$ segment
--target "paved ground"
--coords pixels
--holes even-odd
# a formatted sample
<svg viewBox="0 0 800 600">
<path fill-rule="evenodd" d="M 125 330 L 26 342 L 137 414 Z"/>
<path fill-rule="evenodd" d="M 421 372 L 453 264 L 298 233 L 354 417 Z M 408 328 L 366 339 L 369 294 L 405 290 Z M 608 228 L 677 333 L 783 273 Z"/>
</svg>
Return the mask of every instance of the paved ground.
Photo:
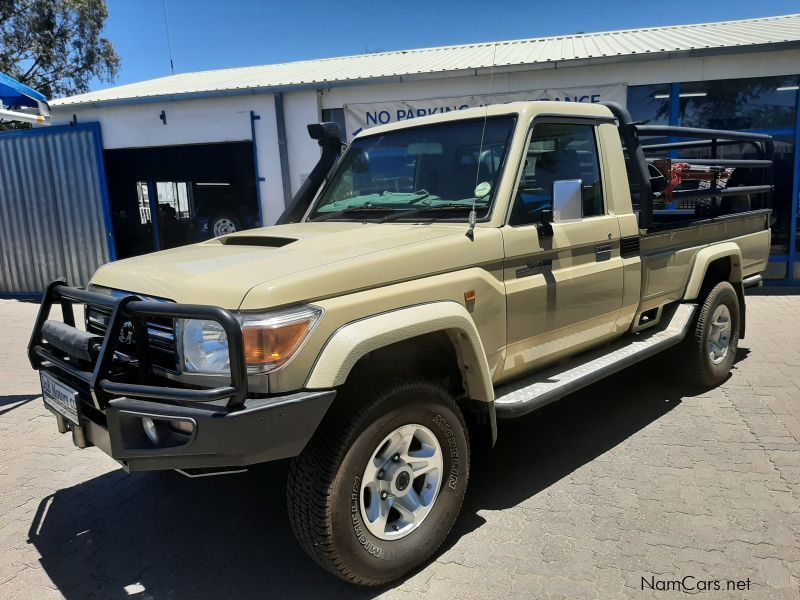
<svg viewBox="0 0 800 600">
<path fill-rule="evenodd" d="M 800 296 L 762 296 L 750 298 L 748 333 L 731 379 L 718 389 L 696 392 L 677 384 L 664 358 L 658 358 L 609 379 L 525 419 L 503 426 L 496 451 L 475 464 L 466 506 L 453 534 L 436 560 L 394 588 L 376 591 L 355 589 L 318 570 L 294 544 L 283 503 L 285 464 L 270 465 L 242 476 L 189 480 L 173 473 L 128 476 L 96 448 L 80 451 L 56 431 L 54 419 L 40 404 L 37 376 L 28 367 L 23 354 L 36 306 L 0 300 L 0 598 L 203 598 L 352 597 L 495 598 L 574 597 L 578 598 L 671 597 L 680 593 L 642 590 L 643 578 L 659 590 L 686 576 L 689 585 L 718 580 L 723 590 L 704 595 L 719 598 L 799 598 L 800 586 Z M 724 590 L 730 579 L 750 588 L 735 595 Z"/>
</svg>

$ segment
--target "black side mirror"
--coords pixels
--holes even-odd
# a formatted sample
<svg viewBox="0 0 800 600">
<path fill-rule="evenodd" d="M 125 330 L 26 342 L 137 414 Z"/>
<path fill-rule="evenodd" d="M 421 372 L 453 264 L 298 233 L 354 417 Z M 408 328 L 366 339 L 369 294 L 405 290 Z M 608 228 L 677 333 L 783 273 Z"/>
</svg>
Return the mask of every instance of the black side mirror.
<svg viewBox="0 0 800 600">
<path fill-rule="evenodd" d="M 536 228 L 540 237 L 553 237 L 553 231 L 552 224 L 554 219 L 553 210 L 551 209 L 546 209 L 541 211 L 541 222 L 537 224 Z"/>
</svg>

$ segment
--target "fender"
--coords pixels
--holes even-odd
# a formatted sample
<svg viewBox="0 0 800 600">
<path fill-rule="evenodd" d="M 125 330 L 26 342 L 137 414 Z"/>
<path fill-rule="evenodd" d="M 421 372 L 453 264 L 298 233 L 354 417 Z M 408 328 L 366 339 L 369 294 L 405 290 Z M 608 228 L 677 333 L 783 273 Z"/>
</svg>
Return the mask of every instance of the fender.
<svg viewBox="0 0 800 600">
<path fill-rule="evenodd" d="M 703 248 L 696 254 L 690 276 L 683 299 L 687 301 L 697 299 L 709 266 L 716 259 L 731 257 L 731 271 L 728 280 L 732 283 L 742 282 L 742 261 L 741 250 L 735 242 L 724 242 Z"/>
<path fill-rule="evenodd" d="M 366 318 L 346 325 L 337 330 L 328 341 L 319 356 L 306 383 L 306 389 L 330 389 L 344 384 L 351 370 L 360 358 L 371 352 L 395 343 L 430 333 L 443 331 L 448 334 L 457 352 L 468 395 L 473 400 L 491 402 L 495 399 L 491 376 L 483 345 L 471 316 L 463 306 L 453 301 L 442 301 L 402 308 Z"/>
</svg>

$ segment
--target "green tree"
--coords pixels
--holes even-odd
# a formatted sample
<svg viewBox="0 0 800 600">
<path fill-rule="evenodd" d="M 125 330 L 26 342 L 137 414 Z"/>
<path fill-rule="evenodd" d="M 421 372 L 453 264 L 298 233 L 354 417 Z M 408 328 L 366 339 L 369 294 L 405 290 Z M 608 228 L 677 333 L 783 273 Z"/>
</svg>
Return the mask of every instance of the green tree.
<svg viewBox="0 0 800 600">
<path fill-rule="evenodd" d="M 114 81 L 120 65 L 120 60 L 110 41 L 101 35 L 108 13 L 104 0 L 0 0 L 0 71 L 39 91 L 49 98 L 71 95 L 88 91 L 90 81 L 94 78 L 107 82 Z"/>
</svg>

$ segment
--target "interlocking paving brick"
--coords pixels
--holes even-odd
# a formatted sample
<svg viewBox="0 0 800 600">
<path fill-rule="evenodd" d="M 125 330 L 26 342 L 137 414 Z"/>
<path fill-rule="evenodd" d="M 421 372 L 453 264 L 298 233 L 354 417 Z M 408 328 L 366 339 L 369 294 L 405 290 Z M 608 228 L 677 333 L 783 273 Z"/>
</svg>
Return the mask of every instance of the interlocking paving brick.
<svg viewBox="0 0 800 600">
<path fill-rule="evenodd" d="M 475 459 L 468 497 L 454 531 L 434 560 L 403 581 L 382 590 L 359 590 L 318 570 L 294 543 L 284 508 L 286 463 L 264 465 L 244 475 L 194 480 L 170 473 L 128 475 L 98 449 L 78 450 L 56 430 L 54 420 L 41 404 L 37 374 L 28 367 L 25 348 L 37 305 L 0 300 L 0 367 L 0 598 L 223 598 L 234 597 L 537 598 L 663 598 L 676 593 L 642 589 L 642 580 L 752 580 L 749 591 L 712 593 L 712 597 L 800 599 L 800 295 L 748 297 L 748 333 L 731 378 L 716 390 L 691 390 L 676 381 L 667 355 L 654 358 L 520 420 L 500 424 L 500 439 L 493 453 Z"/>
</svg>

